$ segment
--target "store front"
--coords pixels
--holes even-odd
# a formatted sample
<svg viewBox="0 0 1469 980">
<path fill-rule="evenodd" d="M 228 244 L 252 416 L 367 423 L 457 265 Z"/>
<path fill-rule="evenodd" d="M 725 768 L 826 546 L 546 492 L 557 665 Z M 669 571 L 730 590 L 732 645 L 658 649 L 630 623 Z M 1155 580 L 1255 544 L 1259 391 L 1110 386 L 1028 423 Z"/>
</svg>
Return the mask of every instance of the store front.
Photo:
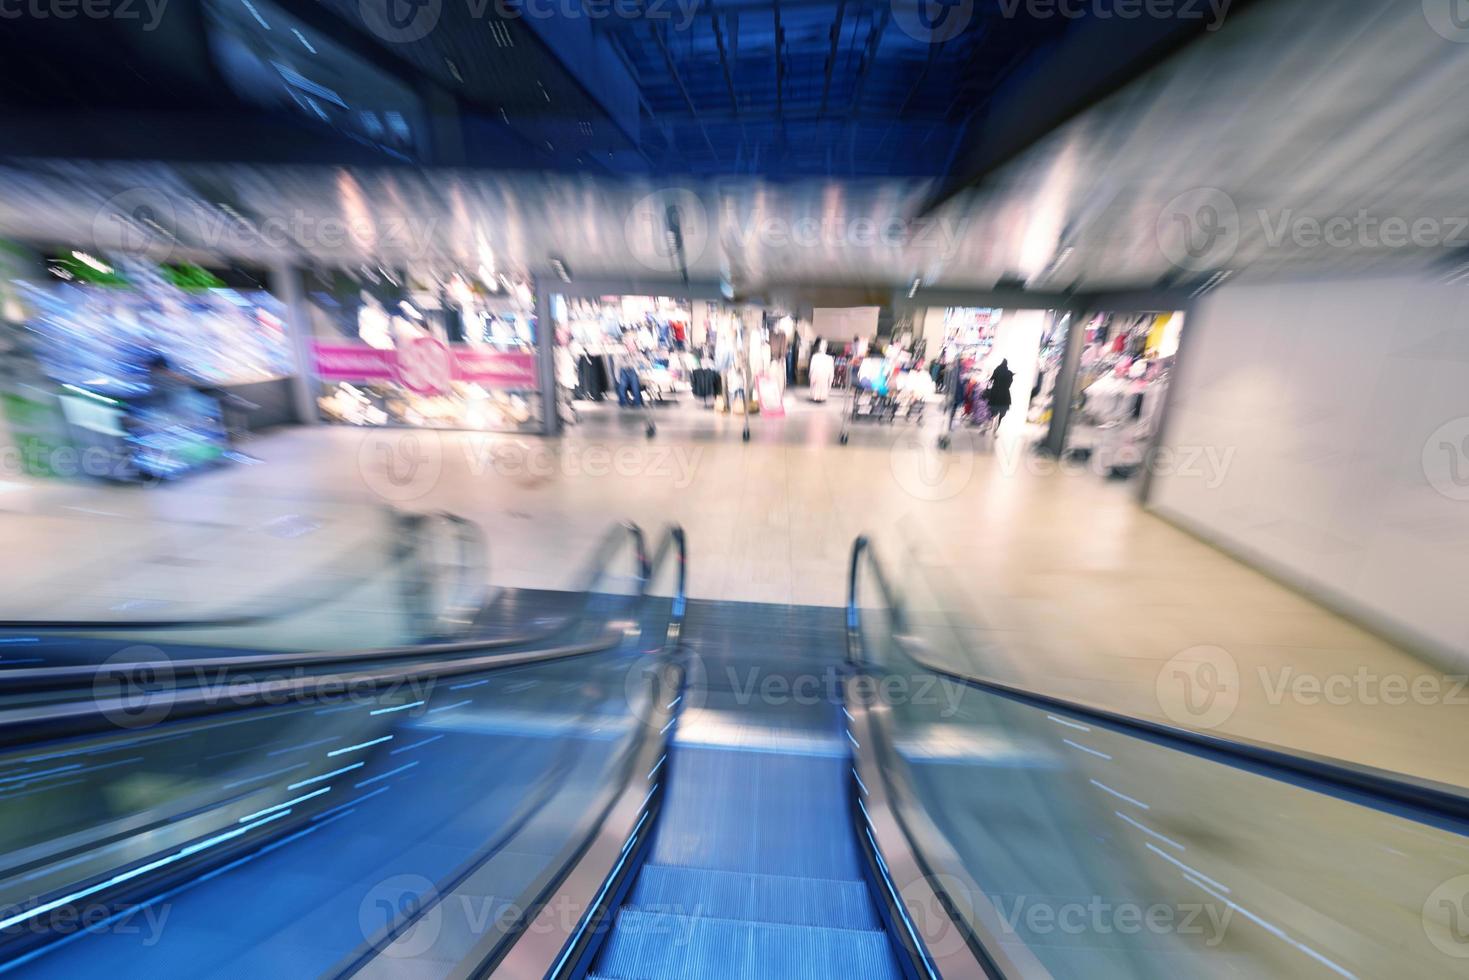
<svg viewBox="0 0 1469 980">
<path fill-rule="evenodd" d="M 1086 332 L 1079 362 L 1069 429 L 1066 434 L 1065 453 L 1067 460 L 1087 462 L 1092 469 L 1113 479 L 1126 479 L 1140 470 L 1161 426 L 1163 408 L 1184 327 L 1183 312 L 1107 313 L 1091 315 L 1081 328 Z"/>
<path fill-rule="evenodd" d="M 747 304 L 735 305 L 712 300 L 632 295 L 571 296 L 556 294 L 550 300 L 557 341 L 556 372 L 562 421 L 573 425 L 587 412 L 693 407 L 721 413 L 762 413 L 772 418 L 785 413 L 785 392 L 796 371 L 797 323 L 793 317 Z"/>
<path fill-rule="evenodd" d="M 459 273 L 445 275 L 405 274 L 365 266 L 351 271 L 315 271 L 302 273 L 302 305 L 307 323 L 317 411 L 323 421 L 364 426 L 402 426 L 504 432 L 539 432 L 543 429 L 536 347 L 537 327 L 529 285 L 500 277 L 481 278 Z"/>
<path fill-rule="evenodd" d="M 556 334 L 556 367 L 559 409 L 564 423 L 576 424 L 583 409 L 614 404 L 620 409 L 642 409 L 654 403 L 672 402 L 692 390 L 693 376 L 697 368 L 691 302 L 666 296 L 611 295 L 596 297 L 570 297 L 558 293 L 550 299 Z"/>
<path fill-rule="evenodd" d="M 929 308 L 924 319 L 924 341 L 934 350 L 930 370 L 939 388 L 957 408 L 954 422 L 985 430 L 1039 437 L 1040 427 L 1050 422 L 1056 386 L 1064 355 L 1069 319 L 1062 313 L 1044 309 L 981 307 Z M 1008 392 L 1008 403 L 994 395 Z"/>
<path fill-rule="evenodd" d="M 5 412 L 23 472 L 44 476 L 91 476 L 123 480 L 173 478 L 229 457 L 233 433 L 295 420 L 290 392 L 295 361 L 281 303 L 270 290 L 265 272 L 235 267 L 205 268 L 194 265 L 111 264 L 108 260 L 76 249 L 28 260 L 29 272 L 10 280 L 5 389 Z"/>
</svg>

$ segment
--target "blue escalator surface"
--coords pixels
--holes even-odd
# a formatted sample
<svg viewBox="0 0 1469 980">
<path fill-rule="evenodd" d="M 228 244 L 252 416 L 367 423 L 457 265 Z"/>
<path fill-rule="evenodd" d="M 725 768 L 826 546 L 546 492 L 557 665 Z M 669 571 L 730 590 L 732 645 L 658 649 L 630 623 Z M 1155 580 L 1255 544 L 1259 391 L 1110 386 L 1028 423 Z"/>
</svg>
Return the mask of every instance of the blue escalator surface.
<svg viewBox="0 0 1469 980">
<path fill-rule="evenodd" d="M 850 764 L 838 706 L 829 699 L 760 696 L 759 690 L 832 690 L 825 679 L 841 655 L 839 619 L 813 629 L 808 615 L 800 632 L 780 629 L 787 611 L 748 604 L 690 603 L 688 636 L 698 662 L 668 761 L 669 771 L 655 839 L 590 973 L 611 980 L 714 977 L 895 978 L 902 974 L 864 877 L 846 803 Z"/>
</svg>

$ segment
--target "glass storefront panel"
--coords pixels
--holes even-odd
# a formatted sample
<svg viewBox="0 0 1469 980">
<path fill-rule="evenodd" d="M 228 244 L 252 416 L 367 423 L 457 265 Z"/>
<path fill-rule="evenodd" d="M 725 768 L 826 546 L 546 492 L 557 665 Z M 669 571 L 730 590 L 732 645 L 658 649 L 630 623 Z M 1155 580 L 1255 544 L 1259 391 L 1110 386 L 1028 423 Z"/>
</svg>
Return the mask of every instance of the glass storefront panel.
<svg viewBox="0 0 1469 980">
<path fill-rule="evenodd" d="M 318 410 L 324 420 L 359 425 L 389 425 L 529 433 L 541 430 L 540 382 L 536 351 L 537 328 L 531 291 L 522 284 L 495 281 L 494 287 L 466 276 L 410 278 L 380 270 L 362 270 L 359 276 L 340 272 L 305 274 L 304 301 L 310 327 L 312 368 L 319 387 Z"/>
</svg>

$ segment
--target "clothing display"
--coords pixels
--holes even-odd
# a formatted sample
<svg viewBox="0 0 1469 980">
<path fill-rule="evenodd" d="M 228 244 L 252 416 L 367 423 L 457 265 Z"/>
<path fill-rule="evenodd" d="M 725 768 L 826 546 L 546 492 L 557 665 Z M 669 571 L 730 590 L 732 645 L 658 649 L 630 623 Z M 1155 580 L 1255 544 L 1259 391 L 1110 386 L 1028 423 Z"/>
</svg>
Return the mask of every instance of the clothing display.
<svg viewBox="0 0 1469 980">
<path fill-rule="evenodd" d="M 691 384 L 692 392 L 695 397 L 707 400 L 719 395 L 722 390 L 721 378 L 718 372 L 709 367 L 701 367 L 691 372 Z"/>
<path fill-rule="evenodd" d="M 680 392 L 691 390 L 690 374 L 699 361 L 687 353 L 691 318 L 687 305 L 668 297 L 611 296 L 594 299 L 553 298 L 552 309 L 556 321 L 558 342 L 574 352 L 577 369 L 573 400 L 601 402 L 615 392 L 619 407 L 642 408 L 648 400 L 663 402 L 675 399 Z"/>
<path fill-rule="evenodd" d="M 1182 314 L 1100 314 L 1085 326 L 1087 343 L 1080 357 L 1072 426 L 1067 435 L 1067 454 L 1094 458 L 1098 467 L 1110 477 L 1123 478 L 1136 471 L 1148 445 L 1158 431 L 1162 404 L 1167 390 L 1184 318 Z"/>
<path fill-rule="evenodd" d="M 576 361 L 576 376 L 577 380 L 575 396 L 586 400 L 601 401 L 612 388 L 612 376 L 610 368 L 610 357 L 605 355 L 595 356 L 583 353 Z"/>
<path fill-rule="evenodd" d="M 818 402 L 826 402 L 830 392 L 835 370 L 835 361 L 831 354 L 823 353 L 812 354 L 809 367 L 809 393 L 812 400 Z"/>
</svg>

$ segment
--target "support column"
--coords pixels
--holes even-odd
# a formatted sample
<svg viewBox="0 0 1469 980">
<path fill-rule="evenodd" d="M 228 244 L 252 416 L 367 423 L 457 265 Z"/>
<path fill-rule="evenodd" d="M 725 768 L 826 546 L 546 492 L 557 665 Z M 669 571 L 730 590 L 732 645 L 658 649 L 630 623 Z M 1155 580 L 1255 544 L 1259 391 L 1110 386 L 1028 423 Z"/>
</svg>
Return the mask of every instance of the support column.
<svg viewBox="0 0 1469 980">
<path fill-rule="evenodd" d="M 1167 389 L 1163 395 L 1163 401 L 1158 410 L 1158 421 L 1144 458 L 1147 463 L 1143 468 L 1143 474 L 1137 489 L 1137 501 L 1144 508 L 1150 503 L 1154 476 L 1156 468 L 1153 464 L 1166 440 L 1171 411 L 1176 401 L 1181 376 L 1180 369 L 1188 350 L 1190 331 L 1197 332 L 1196 317 L 1197 304 L 1191 300 L 1173 313 L 1183 318 L 1183 326 L 1178 350 L 1174 356 Z"/>
<path fill-rule="evenodd" d="M 1086 313 L 1083 307 L 1073 306 L 1057 311 L 1058 315 L 1070 316 L 1066 344 L 1053 395 L 1053 412 L 1047 436 L 1041 445 L 1041 452 L 1053 457 L 1060 457 L 1064 450 L 1074 405 L 1076 384 L 1081 356 L 1085 346 Z"/>
<path fill-rule="evenodd" d="M 301 425 L 315 425 L 321 422 L 316 403 L 317 392 L 314 371 L 313 339 L 309 313 L 304 294 L 303 281 L 304 269 L 283 264 L 272 268 L 272 277 L 277 296 L 281 299 L 285 308 L 286 327 L 295 357 L 295 369 L 291 384 L 295 412 Z"/>
<path fill-rule="evenodd" d="M 541 275 L 533 275 L 531 282 L 535 306 L 537 371 L 541 398 L 542 434 L 548 436 L 560 435 L 561 430 L 555 362 L 556 337 L 550 302 L 554 278 Z"/>
</svg>

